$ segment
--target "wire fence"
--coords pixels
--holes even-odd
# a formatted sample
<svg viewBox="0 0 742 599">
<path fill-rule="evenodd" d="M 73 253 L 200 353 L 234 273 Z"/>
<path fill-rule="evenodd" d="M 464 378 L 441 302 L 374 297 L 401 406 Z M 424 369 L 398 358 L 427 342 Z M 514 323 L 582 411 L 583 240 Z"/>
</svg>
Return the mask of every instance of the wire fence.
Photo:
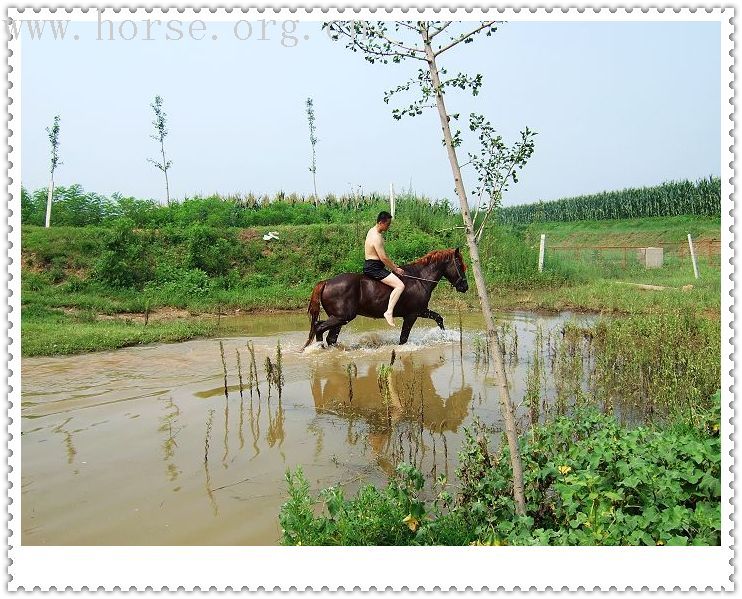
<svg viewBox="0 0 742 599">
<path fill-rule="evenodd" d="M 555 254 L 562 260 L 571 258 L 576 262 L 592 262 L 596 266 L 609 264 L 615 267 L 627 268 L 640 266 L 644 266 L 647 246 L 625 245 L 550 245 L 547 238 L 546 247 L 546 254 Z M 720 267 L 721 259 L 721 240 L 717 239 L 707 238 L 693 241 L 694 249 L 699 264 L 705 263 L 708 267 Z M 677 260 L 682 261 L 691 259 L 689 245 L 685 243 L 658 243 L 649 247 L 662 247 L 665 261 Z"/>
</svg>

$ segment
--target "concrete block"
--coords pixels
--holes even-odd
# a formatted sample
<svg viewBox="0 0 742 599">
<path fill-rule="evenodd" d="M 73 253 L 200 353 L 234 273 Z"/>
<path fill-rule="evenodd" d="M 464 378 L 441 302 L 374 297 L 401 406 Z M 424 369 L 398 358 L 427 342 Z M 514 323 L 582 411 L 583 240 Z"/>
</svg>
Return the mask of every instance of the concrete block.
<svg viewBox="0 0 742 599">
<path fill-rule="evenodd" d="M 645 267 L 648 269 L 657 268 L 661 268 L 663 265 L 664 251 L 662 247 L 658 248 L 650 247 L 645 249 Z"/>
</svg>

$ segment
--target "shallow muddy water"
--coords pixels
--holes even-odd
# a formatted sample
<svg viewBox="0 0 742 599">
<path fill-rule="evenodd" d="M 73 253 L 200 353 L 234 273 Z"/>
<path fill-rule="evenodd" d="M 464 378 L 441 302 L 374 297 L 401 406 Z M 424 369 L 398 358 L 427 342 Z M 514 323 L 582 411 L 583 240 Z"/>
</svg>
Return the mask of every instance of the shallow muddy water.
<svg viewBox="0 0 742 599">
<path fill-rule="evenodd" d="M 453 480 L 464 427 L 476 416 L 499 428 L 498 398 L 491 372 L 484 365 L 480 351 L 481 321 L 465 315 L 460 338 L 457 315 L 445 315 L 449 331 L 439 331 L 431 321 L 418 321 L 406 346 L 396 347 L 397 333 L 379 322 L 360 318 L 343 329 L 338 348 L 312 347 L 300 354 L 308 329 L 305 315 L 280 314 L 272 316 L 247 316 L 222 319 L 223 338 L 138 347 L 78 356 L 22 359 L 22 543 L 62 545 L 184 545 L 277 544 L 281 538 L 277 515 L 286 498 L 285 471 L 301 465 L 313 490 L 343 483 L 351 491 L 366 482 L 383 484 L 399 459 L 416 463 L 426 475 L 445 473 Z M 545 316 L 523 313 L 508 315 L 509 372 L 513 399 L 518 406 L 524 395 L 529 360 L 538 326 L 547 334 L 559 331 L 567 319 L 586 320 L 573 315 Z M 275 362 L 277 341 L 281 339 L 284 384 L 280 394 L 266 385 L 265 357 Z M 248 389 L 250 357 L 246 342 L 253 341 L 261 395 Z M 378 380 L 383 365 L 390 363 L 393 348 L 396 356 L 386 385 Z M 227 367 L 227 395 L 225 389 L 220 340 Z M 521 404 L 517 412 L 523 418 L 527 408 Z"/>
</svg>

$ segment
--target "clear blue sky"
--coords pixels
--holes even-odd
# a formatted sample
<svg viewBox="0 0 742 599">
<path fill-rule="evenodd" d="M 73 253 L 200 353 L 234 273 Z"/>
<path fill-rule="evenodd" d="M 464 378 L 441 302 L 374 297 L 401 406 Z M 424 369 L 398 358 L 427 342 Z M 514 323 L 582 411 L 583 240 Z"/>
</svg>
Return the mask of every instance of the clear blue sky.
<svg viewBox="0 0 742 599">
<path fill-rule="evenodd" d="M 373 65 L 328 39 L 316 23 L 299 23 L 297 47 L 282 47 L 280 29 L 272 29 L 266 41 L 234 39 L 231 24 L 208 24 L 208 39 L 165 41 L 161 32 L 155 41 L 97 41 L 97 24 L 74 24 L 79 41 L 24 40 L 22 56 L 22 183 L 29 188 L 44 187 L 48 183 L 49 145 L 45 130 L 56 114 L 62 115 L 61 158 L 55 181 L 63 185 L 78 183 L 92 191 L 164 199 L 163 175 L 145 159 L 157 156 L 150 104 L 157 93 L 164 97 L 170 132 L 165 145 L 174 165 L 170 172 L 171 192 L 176 198 L 214 192 L 311 193 L 310 151 L 304 100 L 314 98 L 318 131 L 318 186 L 320 193 L 346 193 L 352 185 L 386 192 L 393 181 L 397 190 L 409 187 L 435 198 L 456 198 L 437 114 L 433 109 L 414 119 L 394 120 L 382 92 L 404 82 L 417 66 L 414 62 L 388 67 Z M 535 152 L 517 185 L 505 196 L 504 205 L 720 174 L 720 25 L 716 23 L 573 23 L 515 22 L 502 25 L 495 36 L 460 46 L 443 59 L 450 72 L 457 70 L 484 74 L 484 87 L 477 99 L 452 92 L 447 101 L 451 112 L 482 111 L 511 143 L 525 125 L 538 132 Z M 464 171 L 468 190 L 474 186 L 473 173 Z"/>
</svg>

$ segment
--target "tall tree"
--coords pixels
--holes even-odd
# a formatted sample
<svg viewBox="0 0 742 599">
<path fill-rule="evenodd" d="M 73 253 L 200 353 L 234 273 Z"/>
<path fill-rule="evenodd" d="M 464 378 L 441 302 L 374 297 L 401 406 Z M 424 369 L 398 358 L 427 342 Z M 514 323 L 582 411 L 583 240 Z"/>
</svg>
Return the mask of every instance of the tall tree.
<svg viewBox="0 0 742 599">
<path fill-rule="evenodd" d="M 318 204 L 319 199 L 317 194 L 316 177 L 317 168 L 316 163 L 316 145 L 318 141 L 316 134 L 315 116 L 313 102 L 312 98 L 307 98 L 306 105 L 310 136 L 309 137 L 312 148 L 312 154 L 311 165 L 309 169 L 313 176 L 313 183 L 315 204 Z"/>
<path fill-rule="evenodd" d="M 344 40 L 348 49 L 361 53 L 369 63 L 399 63 L 409 60 L 424 63 L 412 78 L 385 94 L 384 101 L 388 104 L 392 96 L 411 91 L 417 92 L 417 96 L 409 105 L 394 109 L 392 113 L 395 118 L 420 115 L 426 107 L 435 107 L 438 113 L 457 195 L 459 200 L 474 277 L 487 331 L 489 350 L 494 362 L 502 416 L 505 425 L 513 475 L 513 491 L 517 512 L 525 515 L 525 502 L 522 466 L 518 445 L 515 418 L 503 358 L 500 352 L 498 334 L 480 262 L 479 249 L 456 149 L 462 142 L 461 131 L 451 129 L 451 120 L 457 121 L 459 114 L 449 114 L 445 102 L 445 94 L 452 88 L 468 90 L 474 95 L 478 94 L 482 84 L 482 74 L 472 76 L 462 73 L 451 76 L 439 63 L 441 56 L 462 44 L 471 43 L 478 34 L 492 35 L 496 30 L 497 22 L 461 23 L 441 21 L 389 22 L 334 21 L 325 24 L 334 40 Z"/>
<path fill-rule="evenodd" d="M 54 189 L 54 175 L 56 168 L 62 164 L 59 158 L 59 145 L 60 123 L 60 115 L 55 115 L 51 128 L 47 127 L 46 129 L 50 141 L 51 147 L 50 184 L 49 182 L 45 223 L 45 227 L 49 228 L 50 224 L 52 201 Z"/>
<path fill-rule="evenodd" d="M 172 161 L 167 160 L 165 153 L 164 140 L 168 133 L 166 122 L 167 116 L 163 108 L 163 100 L 161 96 L 157 95 L 154 101 L 151 105 L 155 114 L 155 119 L 152 121 L 155 128 L 155 134 L 151 135 L 154 140 L 159 142 L 162 158 L 160 162 L 150 158 L 148 160 L 164 173 L 166 189 L 166 200 L 168 207 L 170 204 L 168 171 L 172 164 Z"/>
</svg>

